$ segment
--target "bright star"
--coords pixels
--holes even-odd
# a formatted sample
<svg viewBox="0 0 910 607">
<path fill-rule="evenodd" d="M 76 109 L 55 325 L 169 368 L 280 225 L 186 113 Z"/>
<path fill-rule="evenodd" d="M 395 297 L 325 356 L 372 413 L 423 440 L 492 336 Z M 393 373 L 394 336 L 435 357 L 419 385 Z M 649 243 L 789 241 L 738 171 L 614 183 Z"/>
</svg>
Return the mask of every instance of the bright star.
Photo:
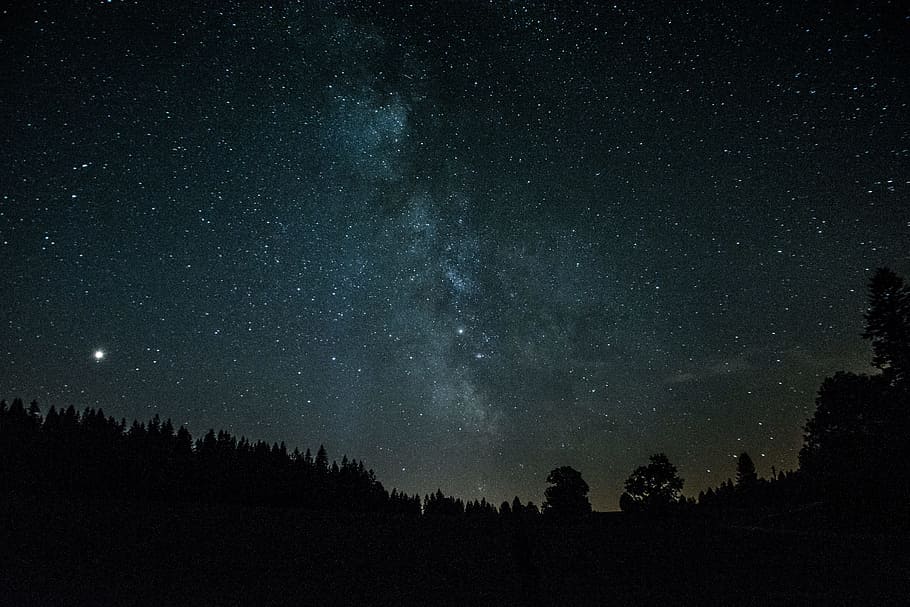
<svg viewBox="0 0 910 607">
<path fill-rule="evenodd" d="M 100 349 L 94 351 L 93 356 L 95 360 L 100 362 L 100 361 L 104 359 L 105 355 L 104 351 Z"/>
</svg>

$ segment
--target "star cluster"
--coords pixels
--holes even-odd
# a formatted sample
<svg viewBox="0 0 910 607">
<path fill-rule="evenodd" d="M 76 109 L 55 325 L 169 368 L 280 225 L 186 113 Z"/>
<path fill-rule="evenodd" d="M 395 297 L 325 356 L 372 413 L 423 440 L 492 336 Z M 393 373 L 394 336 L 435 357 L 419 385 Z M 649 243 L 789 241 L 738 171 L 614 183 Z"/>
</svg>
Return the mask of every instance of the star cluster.
<svg viewBox="0 0 910 607">
<path fill-rule="evenodd" d="M 169 417 L 198 433 L 212 427 L 304 447 L 325 443 L 331 454 L 364 458 L 387 486 L 424 493 L 434 490 L 497 501 L 517 495 L 539 502 L 548 470 L 572 464 L 589 480 L 596 509 L 615 508 L 624 477 L 656 450 L 668 452 L 693 492 L 733 475 L 732 457 L 749 450 L 762 472 L 793 467 L 820 378 L 839 369 L 864 370 L 870 355 L 861 334 L 865 282 L 874 266 L 910 271 L 907 53 L 910 19 L 898 3 L 874 2 L 851 8 L 794 4 L 493 2 L 470 5 L 444 2 L 206 3 L 36 3 L 4 22 L 1 40 L 5 121 L 0 204 L 0 284 L 4 285 L 0 338 L 0 392 L 53 405 L 99 406 L 116 417 Z"/>
</svg>

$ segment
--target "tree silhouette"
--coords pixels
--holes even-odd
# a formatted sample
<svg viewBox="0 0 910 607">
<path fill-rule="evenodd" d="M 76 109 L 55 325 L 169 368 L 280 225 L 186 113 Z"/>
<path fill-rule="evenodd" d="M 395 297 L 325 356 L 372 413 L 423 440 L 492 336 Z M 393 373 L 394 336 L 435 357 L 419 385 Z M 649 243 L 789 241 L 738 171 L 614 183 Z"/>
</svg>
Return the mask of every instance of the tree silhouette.
<svg viewBox="0 0 910 607">
<path fill-rule="evenodd" d="M 173 423 L 156 416 L 146 423 L 135 421 L 129 426 L 104 415 L 103 411 L 88 408 L 80 414 L 71 406 L 60 412 L 52 406 L 44 419 L 36 402 L 26 408 L 19 398 L 9 406 L 0 400 L 0 488 L 79 493 L 97 496 L 162 501 L 218 502 L 299 507 L 350 512 L 394 512 L 411 516 L 420 515 L 420 499 L 399 494 L 394 504 L 373 473 L 360 462 L 343 457 L 341 466 L 318 475 L 314 473 L 315 463 L 297 451 L 290 455 L 284 443 L 251 442 L 244 437 L 237 438 L 225 431 L 210 430 L 194 442 L 186 427 L 175 429 Z M 321 446 L 319 462 L 329 461 L 325 448 Z"/>
<path fill-rule="evenodd" d="M 621 510 L 628 512 L 636 511 L 654 513 L 663 512 L 680 502 L 680 494 L 684 481 L 678 476 L 676 467 L 671 464 L 667 456 L 662 453 L 651 455 L 649 465 L 637 467 L 625 482 L 625 490 L 620 499 Z"/>
<path fill-rule="evenodd" d="M 906 517 L 906 503 L 910 498 L 910 387 L 910 291 L 901 277 L 886 268 L 880 268 L 869 282 L 869 305 L 865 315 L 866 327 L 863 336 L 871 340 L 873 352 L 872 364 L 882 370 L 878 376 L 840 372 L 824 380 L 816 397 L 816 410 L 805 426 L 804 444 L 799 454 L 800 470 L 822 500 L 837 502 L 842 507 L 855 510 L 863 503 L 865 508 L 903 509 Z M 855 494 L 863 494 L 863 500 L 855 500 Z"/>
<path fill-rule="evenodd" d="M 455 517 L 465 514 L 465 505 L 462 500 L 444 495 L 438 488 L 436 493 L 424 496 L 423 515 L 433 517 Z"/>
<path fill-rule="evenodd" d="M 736 476 L 736 483 L 738 487 L 745 488 L 752 487 L 757 483 L 758 479 L 754 463 L 751 457 L 746 452 L 742 452 L 737 459 Z"/>
<path fill-rule="evenodd" d="M 27 407 L 20 398 L 8 404 L 0 399 L 0 488 L 77 493 L 95 496 L 160 501 L 180 501 L 297 507 L 322 511 L 386 513 L 409 517 L 421 517 L 421 499 L 393 490 L 390 495 L 363 462 L 345 456 L 331 463 L 325 446 L 321 444 L 314 459 L 308 448 L 303 455 L 297 448 L 290 452 L 284 443 L 252 442 L 212 428 L 195 441 L 187 429 L 156 416 L 146 422 L 119 422 L 90 407 L 80 414 L 71 406 L 62 410 L 52 407 L 44 418 L 36 402 Z M 428 516 L 470 517 L 481 521 L 499 516 L 497 508 L 483 499 L 466 502 L 438 491 L 426 497 L 422 513 Z M 518 510 L 528 517 L 538 512 L 531 503 Z"/>
<path fill-rule="evenodd" d="M 329 471 L 328 457 L 324 445 L 320 445 L 315 458 L 315 467 L 317 472 L 323 474 L 327 474 Z"/>
<path fill-rule="evenodd" d="M 841 491 L 865 485 L 882 471 L 882 467 L 891 468 L 895 462 L 888 462 L 889 435 L 887 409 L 884 405 L 887 393 L 887 380 L 882 376 L 871 376 L 840 372 L 822 382 L 816 401 L 816 410 L 805 426 L 805 441 L 799 455 L 801 470 L 827 490 Z"/>
<path fill-rule="evenodd" d="M 551 486 L 544 491 L 546 499 L 543 505 L 543 510 L 546 515 L 568 518 L 585 516 L 591 512 L 591 506 L 587 496 L 590 487 L 583 479 L 580 473 L 571 467 L 564 466 L 555 469 L 550 472 L 546 480 Z"/>
<path fill-rule="evenodd" d="M 872 342 L 873 355 L 872 364 L 883 371 L 889 379 L 898 382 L 910 379 L 910 289 L 904 283 L 903 279 L 888 268 L 880 268 L 875 273 L 869 283 L 869 305 L 865 315 L 866 327 L 863 336 Z"/>
<path fill-rule="evenodd" d="M 521 517 L 524 512 L 524 506 L 517 494 L 512 501 L 511 512 L 517 517 Z"/>
</svg>

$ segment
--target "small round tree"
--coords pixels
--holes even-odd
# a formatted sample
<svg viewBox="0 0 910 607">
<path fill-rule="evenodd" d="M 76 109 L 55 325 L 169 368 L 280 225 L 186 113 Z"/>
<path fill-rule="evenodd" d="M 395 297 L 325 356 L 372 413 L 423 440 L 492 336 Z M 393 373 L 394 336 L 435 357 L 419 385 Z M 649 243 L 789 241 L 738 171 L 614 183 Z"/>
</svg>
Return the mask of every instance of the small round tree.
<svg viewBox="0 0 910 607">
<path fill-rule="evenodd" d="M 544 491 L 546 499 L 543 505 L 544 514 L 566 518 L 575 518 L 585 516 L 591 512 L 591 505 L 588 499 L 589 486 L 583 479 L 580 473 L 571 467 L 565 466 L 554 469 L 550 472 L 546 480 L 551 486 Z"/>
<path fill-rule="evenodd" d="M 665 511 L 680 502 L 681 497 L 680 492 L 683 486 L 684 480 L 678 476 L 676 467 L 672 465 L 665 454 L 661 453 L 650 456 L 650 464 L 636 468 L 625 482 L 625 490 L 620 499 L 620 508 L 626 512 L 644 512 L 655 513 Z"/>
</svg>

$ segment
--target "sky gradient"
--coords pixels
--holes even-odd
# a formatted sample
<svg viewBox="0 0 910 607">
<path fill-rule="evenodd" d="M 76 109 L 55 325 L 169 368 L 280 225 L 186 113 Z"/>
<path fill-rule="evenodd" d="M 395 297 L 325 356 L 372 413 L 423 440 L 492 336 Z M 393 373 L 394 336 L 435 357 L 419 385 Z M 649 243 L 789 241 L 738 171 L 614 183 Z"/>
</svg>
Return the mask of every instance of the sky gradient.
<svg viewBox="0 0 910 607">
<path fill-rule="evenodd" d="M 748 450 L 761 473 L 793 468 L 821 378 L 840 370 L 868 370 L 869 347 L 861 338 L 866 282 L 878 265 L 910 276 L 910 113 L 907 80 L 910 20 L 900 3 L 872 2 L 838 10 L 809 3 L 737 3 L 391 2 L 189 3 L 35 3 L 3 18 L 0 51 L 3 147 L 0 151 L 0 397 L 36 399 L 44 406 L 100 407 L 117 418 L 169 417 L 197 435 L 214 426 L 242 435 L 363 458 L 387 487 L 423 494 L 437 489 L 466 498 L 541 500 L 548 470 L 571 464 L 588 480 L 595 509 L 615 509 L 624 478 L 652 453 L 663 450 L 680 469 L 688 496 L 734 475 L 735 455 Z"/>
</svg>

